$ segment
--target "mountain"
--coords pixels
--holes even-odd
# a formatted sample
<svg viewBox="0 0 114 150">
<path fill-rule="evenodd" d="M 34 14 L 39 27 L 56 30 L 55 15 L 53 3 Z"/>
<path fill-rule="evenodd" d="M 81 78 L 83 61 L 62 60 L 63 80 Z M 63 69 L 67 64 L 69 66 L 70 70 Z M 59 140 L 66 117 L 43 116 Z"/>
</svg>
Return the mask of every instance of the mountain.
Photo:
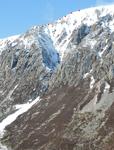
<svg viewBox="0 0 114 150">
<path fill-rule="evenodd" d="M 1 150 L 114 150 L 114 100 L 114 10 L 113 12 L 114 5 L 107 6 L 103 6 L 72 12 L 66 16 L 52 23 L 40 26 L 35 26 L 30 29 L 24 34 L 15 36 L 0 40 L 0 118 L 1 122 L 0 124 Z"/>
</svg>

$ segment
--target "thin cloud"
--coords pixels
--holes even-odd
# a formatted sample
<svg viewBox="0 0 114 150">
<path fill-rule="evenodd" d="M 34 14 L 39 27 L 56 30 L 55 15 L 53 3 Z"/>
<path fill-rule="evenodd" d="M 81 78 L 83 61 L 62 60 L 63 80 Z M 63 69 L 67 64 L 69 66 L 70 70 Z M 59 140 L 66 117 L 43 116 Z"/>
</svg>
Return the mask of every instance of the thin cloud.
<svg viewBox="0 0 114 150">
<path fill-rule="evenodd" d="M 110 2 L 105 0 L 96 0 L 96 6 L 105 5 L 109 5 L 114 4 L 114 2 Z"/>
</svg>

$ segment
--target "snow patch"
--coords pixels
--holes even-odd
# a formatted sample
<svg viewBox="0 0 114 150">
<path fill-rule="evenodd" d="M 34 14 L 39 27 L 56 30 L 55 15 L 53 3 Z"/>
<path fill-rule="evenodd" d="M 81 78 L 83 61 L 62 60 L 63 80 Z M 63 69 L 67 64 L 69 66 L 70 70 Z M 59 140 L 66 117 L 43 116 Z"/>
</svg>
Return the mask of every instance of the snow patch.
<svg viewBox="0 0 114 150">
<path fill-rule="evenodd" d="M 114 33 L 114 20 L 113 20 L 109 23 L 109 27 L 112 33 L 113 31 Z"/>
<path fill-rule="evenodd" d="M 86 37 L 83 43 L 83 47 L 89 47 L 90 46 L 92 50 L 97 42 L 96 40 L 92 39 L 91 39 L 87 37 L 87 39 Z"/>
<path fill-rule="evenodd" d="M 12 150 L 6 147 L 6 146 L 0 143 L 0 150 Z"/>
<path fill-rule="evenodd" d="M 15 105 L 16 109 L 19 109 L 17 111 L 10 115 L 6 118 L 0 123 L 0 136 L 2 137 L 3 136 L 5 127 L 9 125 L 16 120 L 17 117 L 22 114 L 26 112 L 35 104 L 40 101 L 40 99 L 38 96 L 35 100 L 29 103 L 29 102 L 25 104 L 16 105 L 16 107 Z"/>
<path fill-rule="evenodd" d="M 88 72 L 83 75 L 83 79 L 87 78 L 87 77 L 91 74 L 92 70 L 91 68 L 90 72 Z"/>
<path fill-rule="evenodd" d="M 102 58 L 103 53 L 105 52 L 108 47 L 108 45 L 102 50 L 104 51 L 98 52 L 99 57 Z"/>
<path fill-rule="evenodd" d="M 105 84 L 104 93 L 108 91 L 109 91 L 110 87 L 110 86 L 106 81 Z"/>
<path fill-rule="evenodd" d="M 91 76 L 90 89 L 92 89 L 95 82 L 95 80 L 93 76 Z"/>
<path fill-rule="evenodd" d="M 87 78 L 89 74 L 90 73 L 85 73 L 83 77 L 83 79 Z"/>
<path fill-rule="evenodd" d="M 10 45 L 12 45 L 12 47 L 14 47 L 19 43 L 16 42 L 14 42 Z"/>
</svg>

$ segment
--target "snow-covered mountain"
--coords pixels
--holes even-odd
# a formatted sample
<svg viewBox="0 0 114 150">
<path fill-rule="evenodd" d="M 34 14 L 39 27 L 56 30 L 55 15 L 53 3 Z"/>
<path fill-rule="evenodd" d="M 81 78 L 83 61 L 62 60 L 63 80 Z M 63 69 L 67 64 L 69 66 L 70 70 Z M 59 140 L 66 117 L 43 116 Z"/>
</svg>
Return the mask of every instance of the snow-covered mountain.
<svg viewBox="0 0 114 150">
<path fill-rule="evenodd" d="M 113 12 L 114 5 L 110 5 L 106 6 L 103 6 L 72 12 L 66 16 L 52 23 L 40 26 L 34 26 L 22 35 L 19 35 L 0 40 L 0 116 L 1 124 L 0 122 L 1 149 L 14 150 L 90 150 L 114 150 L 114 144 L 113 140 L 114 136 L 114 121 L 113 117 L 114 113 L 113 109 L 114 105 L 114 10 Z"/>
</svg>

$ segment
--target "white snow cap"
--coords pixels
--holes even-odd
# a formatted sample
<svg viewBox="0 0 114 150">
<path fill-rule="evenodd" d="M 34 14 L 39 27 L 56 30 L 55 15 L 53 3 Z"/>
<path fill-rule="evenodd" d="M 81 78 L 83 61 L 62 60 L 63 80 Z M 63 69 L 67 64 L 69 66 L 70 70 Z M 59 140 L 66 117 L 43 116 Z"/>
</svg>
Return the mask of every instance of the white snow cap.
<svg viewBox="0 0 114 150">
<path fill-rule="evenodd" d="M 56 21 L 55 23 L 51 24 L 48 25 L 48 32 L 53 40 L 54 45 L 60 54 L 62 59 L 67 48 L 67 46 L 69 42 L 70 37 L 75 29 L 79 28 L 82 24 L 86 24 L 88 27 L 96 23 L 99 19 L 99 17 L 103 17 L 109 14 L 113 17 L 114 15 L 114 5 L 109 5 L 105 6 L 93 7 L 81 10 L 74 12 L 72 12 L 66 16 Z M 114 19 L 113 19 L 108 23 L 103 25 L 103 27 L 105 27 L 107 26 L 110 30 L 112 33 L 114 30 Z M 58 41 L 62 35 L 64 32 L 64 39 L 59 42 Z"/>
<path fill-rule="evenodd" d="M 52 39 L 52 43 L 55 49 L 57 50 L 61 57 L 61 61 L 63 57 L 64 55 L 64 51 L 65 53 L 70 40 L 70 38 L 75 29 L 78 29 L 82 24 L 86 24 L 88 27 L 96 23 L 99 19 L 99 17 L 102 17 L 108 15 L 109 13 L 112 18 L 114 15 L 114 4 L 112 5 L 108 5 L 96 7 L 86 8 L 88 9 L 79 10 L 75 12 L 71 12 L 71 13 L 65 16 L 51 24 L 45 25 L 45 33 Z M 0 53 L 4 50 L 4 46 L 5 48 L 7 42 L 10 41 L 10 43 L 14 41 L 15 39 L 19 39 L 21 38 L 18 34 L 17 36 L 13 36 L 5 39 L 0 40 Z M 114 18 L 107 23 L 105 24 L 104 22 L 103 27 L 108 27 L 112 33 L 114 30 Z M 26 40 L 24 39 L 23 43 L 24 41 L 25 46 L 28 46 L 32 44 L 30 43 L 34 41 L 34 37 L 33 40 L 33 41 Z M 34 29 L 35 33 L 36 32 L 40 31 L 38 29 L 37 30 L 38 26 L 34 26 L 31 30 L 32 33 Z M 12 46 L 15 46 L 16 44 L 17 43 L 13 43 Z M 54 57 L 55 59 L 55 54 Z M 62 37 L 62 41 L 61 39 Z"/>
</svg>

